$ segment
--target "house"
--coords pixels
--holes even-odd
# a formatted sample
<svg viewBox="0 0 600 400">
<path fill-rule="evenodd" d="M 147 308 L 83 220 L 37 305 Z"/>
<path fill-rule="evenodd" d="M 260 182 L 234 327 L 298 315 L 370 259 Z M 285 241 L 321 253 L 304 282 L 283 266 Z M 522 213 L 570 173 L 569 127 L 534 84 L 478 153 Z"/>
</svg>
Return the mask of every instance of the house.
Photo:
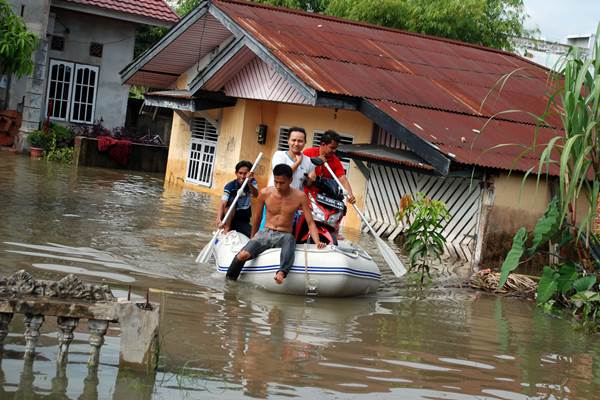
<svg viewBox="0 0 600 400">
<path fill-rule="evenodd" d="M 573 47 L 578 47 L 578 51 L 584 56 L 588 56 L 593 50 L 593 46 L 595 34 L 587 34 L 585 35 L 571 35 L 566 38 L 566 44 L 548 41 L 540 39 L 526 38 L 514 38 L 513 43 L 515 47 L 515 52 L 530 60 L 550 69 L 558 70 L 562 67 L 560 61 L 569 51 Z"/>
<path fill-rule="evenodd" d="M 124 126 L 129 87 L 120 83 L 119 71 L 133 59 L 136 27 L 143 25 L 170 27 L 180 19 L 163 0 L 8 0 L 15 12 L 22 16 L 29 30 L 39 36 L 39 47 L 34 55 L 35 69 L 32 76 L 19 79 L 11 78 L 5 108 L 22 110 L 23 116 L 19 139 L 16 144 L 19 149 L 23 148 L 25 134 L 39 128 L 40 122 L 47 117 L 58 122 L 91 124 L 100 120 L 106 128 Z"/>
<path fill-rule="evenodd" d="M 319 135 L 328 128 L 343 134 L 344 145 L 341 149 L 358 203 L 381 235 L 393 238 L 403 229 L 394 218 L 401 196 L 419 191 L 446 203 L 453 217 L 446 227 L 449 252 L 477 263 L 482 259 L 483 241 L 490 240 L 492 253 L 509 249 L 514 231 L 523 224 L 531 226 L 544 211 L 551 192 L 547 184 L 536 189 L 535 180 L 528 179 L 521 197 L 521 177 L 535 163 L 536 153 L 519 158 L 522 146 L 494 147 L 500 144 L 532 145 L 536 121 L 527 112 L 505 113 L 509 110 L 522 110 L 541 115 L 548 101 L 548 70 L 518 55 L 494 49 L 310 13 L 233 0 L 206 1 L 180 21 L 159 43 L 120 72 L 124 83 L 164 89 L 146 94 L 146 104 L 175 109 L 165 183 L 217 194 L 233 173 L 233 167 L 239 159 L 253 160 L 260 150 L 266 156 L 258 171 L 261 185 L 267 182 L 271 153 L 286 146 L 287 128 L 300 125 L 307 130 L 309 145 L 318 143 Z M 546 143 L 550 137 L 561 133 L 559 119 L 553 115 L 537 132 L 537 143 Z M 350 212 L 345 226 L 359 228 L 360 220 Z M 498 81 L 508 73 L 513 73 L 499 91 Z M 267 127 L 266 139 L 256 133 Z"/>
</svg>

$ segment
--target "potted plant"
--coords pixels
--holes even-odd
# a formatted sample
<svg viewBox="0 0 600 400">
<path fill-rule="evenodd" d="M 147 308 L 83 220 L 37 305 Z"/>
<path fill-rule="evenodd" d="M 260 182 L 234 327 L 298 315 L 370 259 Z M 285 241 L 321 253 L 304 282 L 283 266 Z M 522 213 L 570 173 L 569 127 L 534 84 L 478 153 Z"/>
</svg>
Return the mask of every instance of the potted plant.
<svg viewBox="0 0 600 400">
<path fill-rule="evenodd" d="M 46 145 L 47 141 L 47 136 L 44 132 L 40 130 L 36 130 L 28 134 L 27 139 L 29 143 L 30 147 L 30 156 L 33 158 L 38 158 L 43 156 L 44 149 Z"/>
</svg>

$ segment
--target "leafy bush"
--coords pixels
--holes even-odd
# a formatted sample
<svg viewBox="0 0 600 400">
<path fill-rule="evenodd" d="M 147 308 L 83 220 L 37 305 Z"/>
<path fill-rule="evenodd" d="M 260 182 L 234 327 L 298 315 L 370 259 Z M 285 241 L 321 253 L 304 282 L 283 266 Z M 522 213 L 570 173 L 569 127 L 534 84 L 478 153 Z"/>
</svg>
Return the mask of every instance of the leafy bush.
<svg viewBox="0 0 600 400">
<path fill-rule="evenodd" d="M 49 161 L 54 161 L 63 163 L 67 164 L 71 164 L 73 161 L 74 147 L 66 147 L 58 148 L 54 147 L 49 150 L 45 155 L 45 159 Z"/>
<path fill-rule="evenodd" d="M 409 270 L 416 271 L 419 275 L 421 285 L 423 284 L 425 276 L 431 279 L 430 270 L 431 261 L 440 260 L 444 252 L 444 244 L 446 240 L 443 230 L 450 216 L 446 206 L 443 202 L 427 198 L 424 193 L 416 193 L 413 200 L 408 196 L 403 197 L 401 201 L 401 210 L 396 216 L 398 221 L 406 220 L 409 226 L 404 233 L 405 240 L 404 246 L 410 254 L 410 266 Z"/>
<path fill-rule="evenodd" d="M 49 140 L 49 138 L 47 134 L 40 130 L 36 130 L 36 131 L 31 132 L 27 135 L 27 139 L 30 146 L 30 147 L 39 148 L 45 149 Z"/>
<path fill-rule="evenodd" d="M 65 127 L 53 123 L 49 132 L 49 139 L 45 153 L 45 159 L 49 161 L 56 161 L 68 164 L 72 163 L 74 150 L 72 145 L 74 140 L 74 135 L 72 131 Z"/>
<path fill-rule="evenodd" d="M 65 126 L 57 124 L 51 124 L 50 129 L 52 134 L 55 138 L 57 147 L 73 147 L 75 135 L 73 131 L 69 128 Z"/>
</svg>

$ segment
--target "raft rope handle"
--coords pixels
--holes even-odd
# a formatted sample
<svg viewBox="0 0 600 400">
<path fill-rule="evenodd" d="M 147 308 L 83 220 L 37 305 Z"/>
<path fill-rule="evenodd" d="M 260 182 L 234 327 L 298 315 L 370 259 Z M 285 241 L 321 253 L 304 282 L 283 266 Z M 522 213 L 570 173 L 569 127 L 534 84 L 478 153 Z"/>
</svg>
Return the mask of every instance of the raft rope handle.
<svg viewBox="0 0 600 400">
<path fill-rule="evenodd" d="M 307 247 L 308 245 L 306 241 L 304 244 L 304 251 L 305 271 L 305 293 L 308 293 L 310 288 L 309 283 L 308 264 L 308 254 Z"/>
</svg>

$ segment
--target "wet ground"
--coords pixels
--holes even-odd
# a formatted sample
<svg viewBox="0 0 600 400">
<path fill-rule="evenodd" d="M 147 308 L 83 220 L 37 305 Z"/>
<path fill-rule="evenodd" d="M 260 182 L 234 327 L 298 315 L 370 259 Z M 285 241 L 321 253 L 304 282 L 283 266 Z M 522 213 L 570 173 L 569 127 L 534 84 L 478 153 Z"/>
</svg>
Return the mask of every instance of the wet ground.
<svg viewBox="0 0 600 400">
<path fill-rule="evenodd" d="M 241 284 L 226 284 L 211 266 L 193 263 L 199 249 L 209 239 L 215 214 L 215 199 L 203 194 L 163 188 L 162 176 L 132 172 L 85 168 L 76 169 L 0 151 L 0 274 L 5 275 L 24 268 L 39 278 L 58 279 L 71 272 L 90 282 L 109 284 L 117 296 L 125 296 L 131 284 L 133 296 L 144 297 L 148 291 L 151 301 L 161 302 L 161 360 L 156 376 L 144 376 L 118 367 L 119 338 L 118 325 L 112 326 L 101 354 L 101 364 L 97 370 L 87 370 L 88 337 L 85 322 L 78 327 L 66 369 L 56 369 L 56 323 L 47 317 L 34 363 L 23 362 L 23 322 L 17 317 L 11 324 L 0 369 L 0 399 L 23 398 L 116 399 L 218 399 L 295 397 L 321 399 L 373 398 L 414 399 L 598 399 L 600 391 L 600 338 L 579 331 L 566 321 L 548 317 L 528 301 L 494 297 L 466 289 L 446 288 L 439 284 L 421 294 L 396 279 L 382 266 L 383 280 L 377 296 L 349 299 L 329 299 L 275 295 Z M 438 280 L 450 279 L 465 268 L 447 264 Z M 368 237 L 353 237 L 371 253 L 377 252 Z"/>
</svg>

